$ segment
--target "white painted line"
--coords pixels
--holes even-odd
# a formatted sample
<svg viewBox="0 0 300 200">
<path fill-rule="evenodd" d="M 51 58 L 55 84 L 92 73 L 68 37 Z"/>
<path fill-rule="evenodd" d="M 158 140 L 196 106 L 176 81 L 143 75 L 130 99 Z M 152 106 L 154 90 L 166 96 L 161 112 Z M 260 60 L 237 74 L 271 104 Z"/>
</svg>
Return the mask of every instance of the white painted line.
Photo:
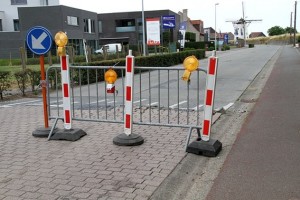
<svg viewBox="0 0 300 200">
<path fill-rule="evenodd" d="M 225 111 L 229 109 L 233 104 L 234 106 L 234 103 L 230 103 L 225 106 L 223 106 L 223 108 Z"/>
<path fill-rule="evenodd" d="M 203 104 L 201 104 L 191 109 L 197 111 L 197 109 L 201 110 L 199 109 L 203 107 Z"/>
<path fill-rule="evenodd" d="M 135 101 L 134 100 L 133 104 L 141 102 L 146 101 L 146 99 L 143 99 Z"/>
<path fill-rule="evenodd" d="M 44 104 L 40 103 L 33 104 L 35 103 L 31 104 L 27 104 L 24 106 L 42 106 Z"/>
<path fill-rule="evenodd" d="M 53 104 L 49 106 L 52 107 L 61 107 L 62 109 L 63 105 L 63 104 L 58 105 L 56 104 L 57 105 Z"/>
<path fill-rule="evenodd" d="M 63 104 L 58 104 L 60 105 L 55 104 L 51 104 L 50 107 L 63 107 Z M 80 102 L 74 102 L 74 104 L 78 104 Z"/>
<path fill-rule="evenodd" d="M 159 104 L 157 103 L 159 102 L 154 102 L 152 103 L 147 105 L 147 106 L 151 106 Z"/>
<path fill-rule="evenodd" d="M 183 101 L 179 102 L 179 104 L 175 104 L 170 106 L 169 108 L 173 108 L 172 109 L 179 106 L 180 105 L 186 103 L 188 101 Z"/>
<path fill-rule="evenodd" d="M 101 100 L 99 100 L 98 103 L 100 103 L 105 101 L 105 99 Z M 97 102 L 96 100 L 95 102 L 91 102 L 90 104 L 96 104 Z"/>
<path fill-rule="evenodd" d="M 9 108 L 13 106 L 4 105 L 2 106 L 0 106 L 0 108 Z"/>
<path fill-rule="evenodd" d="M 4 106 L 11 106 L 18 105 L 31 103 L 40 101 L 42 100 L 36 100 L 32 101 L 20 102 L 19 103 L 7 104 Z"/>
<path fill-rule="evenodd" d="M 50 101 L 50 104 L 59 102 L 63 102 L 63 100 L 58 100 L 60 101 Z"/>
</svg>

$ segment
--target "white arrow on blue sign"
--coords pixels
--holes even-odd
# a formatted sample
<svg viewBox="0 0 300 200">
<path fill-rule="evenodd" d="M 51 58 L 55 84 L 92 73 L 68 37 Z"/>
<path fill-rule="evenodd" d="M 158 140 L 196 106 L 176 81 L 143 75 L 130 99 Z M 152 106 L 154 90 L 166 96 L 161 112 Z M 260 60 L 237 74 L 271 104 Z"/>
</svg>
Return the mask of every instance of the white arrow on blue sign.
<svg viewBox="0 0 300 200">
<path fill-rule="evenodd" d="M 51 49 L 52 43 L 53 42 L 51 33 L 45 28 L 41 26 L 34 26 L 36 27 L 32 27 L 28 32 L 26 38 L 26 42 L 29 49 L 34 53 L 38 55 L 41 55 L 45 54 Z"/>
</svg>

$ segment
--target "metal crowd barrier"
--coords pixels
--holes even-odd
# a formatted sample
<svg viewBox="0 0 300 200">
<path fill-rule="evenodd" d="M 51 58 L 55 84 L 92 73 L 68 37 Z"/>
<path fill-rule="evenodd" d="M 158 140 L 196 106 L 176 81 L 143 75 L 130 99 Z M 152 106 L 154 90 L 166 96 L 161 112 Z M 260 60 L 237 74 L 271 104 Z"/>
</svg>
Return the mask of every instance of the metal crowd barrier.
<svg viewBox="0 0 300 200">
<path fill-rule="evenodd" d="M 190 128 L 193 127 L 201 128 L 203 104 L 205 89 L 206 70 L 199 68 L 192 73 L 190 82 L 186 82 L 180 79 L 185 69 L 181 66 L 175 67 L 139 67 L 135 66 L 133 97 L 133 124 Z M 72 120 L 101 122 L 118 123 L 124 123 L 124 102 L 125 66 L 116 66 L 112 68 L 118 72 L 118 79 L 115 84 L 116 92 L 110 95 L 106 91 L 107 84 L 104 80 L 104 73 L 112 67 L 106 66 L 70 66 L 70 83 L 71 87 L 70 92 L 72 112 Z M 63 119 L 63 107 L 60 74 L 61 70 L 59 66 L 53 66 L 48 68 L 46 74 L 48 91 L 47 100 L 49 119 Z"/>
</svg>

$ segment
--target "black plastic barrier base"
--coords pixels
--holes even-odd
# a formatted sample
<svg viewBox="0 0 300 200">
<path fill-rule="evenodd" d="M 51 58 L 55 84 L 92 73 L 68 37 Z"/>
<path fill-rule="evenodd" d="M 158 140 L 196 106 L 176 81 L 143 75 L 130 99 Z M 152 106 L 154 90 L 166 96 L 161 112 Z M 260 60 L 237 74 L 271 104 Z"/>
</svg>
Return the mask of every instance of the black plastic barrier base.
<svg viewBox="0 0 300 200">
<path fill-rule="evenodd" d="M 188 145 L 187 150 L 185 150 L 189 153 L 198 154 L 196 155 L 201 155 L 209 157 L 216 157 L 221 150 L 222 148 L 222 143 L 217 140 L 210 139 L 209 141 L 197 140 Z"/>
<path fill-rule="evenodd" d="M 60 130 L 55 131 L 53 135 L 50 138 L 50 140 L 60 140 L 75 141 L 79 140 L 82 137 L 86 135 L 86 131 L 85 133 L 82 129 L 73 129 L 67 130 L 69 129 L 62 129 L 64 130 L 58 129 Z"/>
<path fill-rule="evenodd" d="M 51 127 L 46 128 L 42 127 L 41 127 L 39 128 L 38 128 L 32 132 L 32 135 L 35 137 L 48 137 L 49 134 L 51 130 Z M 53 130 L 56 131 L 56 129 Z"/>
<path fill-rule="evenodd" d="M 128 137 L 125 133 L 121 133 L 123 134 L 120 134 L 113 139 L 113 143 L 116 145 L 121 146 L 136 146 L 140 145 L 144 143 L 144 139 L 140 136 L 136 134 L 130 134 Z"/>
</svg>

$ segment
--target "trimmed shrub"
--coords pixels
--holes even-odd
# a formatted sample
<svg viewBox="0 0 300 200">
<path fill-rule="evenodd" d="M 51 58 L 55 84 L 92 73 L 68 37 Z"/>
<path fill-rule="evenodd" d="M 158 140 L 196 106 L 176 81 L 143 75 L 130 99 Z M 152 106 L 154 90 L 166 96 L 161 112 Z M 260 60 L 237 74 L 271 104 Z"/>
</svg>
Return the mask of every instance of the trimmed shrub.
<svg viewBox="0 0 300 200">
<path fill-rule="evenodd" d="M 22 70 L 22 71 L 15 72 L 14 75 L 17 81 L 18 85 L 19 88 L 23 96 L 25 96 L 25 90 L 27 85 L 28 75 L 27 71 L 26 70 Z"/>
<path fill-rule="evenodd" d="M 3 100 L 3 92 L 8 90 L 10 86 L 10 77 L 11 75 L 9 71 L 0 71 L 0 99 Z"/>
</svg>

